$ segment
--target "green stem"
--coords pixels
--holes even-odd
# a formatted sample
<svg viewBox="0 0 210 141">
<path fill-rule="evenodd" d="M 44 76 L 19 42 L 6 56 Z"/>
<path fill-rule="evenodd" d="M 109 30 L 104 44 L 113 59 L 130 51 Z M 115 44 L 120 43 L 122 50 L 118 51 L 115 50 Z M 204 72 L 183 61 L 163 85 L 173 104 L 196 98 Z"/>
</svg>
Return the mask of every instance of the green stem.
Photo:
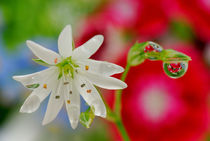
<svg viewBox="0 0 210 141">
<path fill-rule="evenodd" d="M 120 117 L 121 113 L 121 98 L 122 90 L 117 90 L 115 96 L 115 109 L 114 110 L 118 117 Z M 125 81 L 127 74 L 128 73 L 130 68 L 130 64 L 128 63 L 127 63 L 124 73 L 122 75 L 121 80 L 124 81 Z"/>
<path fill-rule="evenodd" d="M 115 106 L 113 114 L 114 116 L 115 114 L 115 118 L 114 122 L 117 126 L 117 127 L 121 134 L 124 141 L 130 141 L 129 137 L 123 124 L 121 118 L 121 98 L 122 90 L 117 90 L 115 96 Z M 122 75 L 121 80 L 124 81 L 125 81 L 127 75 L 130 68 L 130 64 L 127 63 L 124 73 Z"/>
<path fill-rule="evenodd" d="M 124 141 L 130 141 L 129 136 L 128 136 L 124 126 L 121 119 L 119 119 L 115 121 L 115 123 L 117 126 L 118 130 L 119 130 Z"/>
</svg>

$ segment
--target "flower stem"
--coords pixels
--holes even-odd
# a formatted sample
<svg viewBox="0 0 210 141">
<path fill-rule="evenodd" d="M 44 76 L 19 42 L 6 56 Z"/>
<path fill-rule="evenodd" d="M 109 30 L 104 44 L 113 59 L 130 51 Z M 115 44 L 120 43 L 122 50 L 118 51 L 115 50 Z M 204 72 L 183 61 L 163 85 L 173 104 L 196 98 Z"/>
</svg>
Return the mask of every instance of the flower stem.
<svg viewBox="0 0 210 141">
<path fill-rule="evenodd" d="M 108 105 L 107 105 L 105 101 L 104 102 L 106 106 L 107 112 L 108 113 L 107 116 L 107 120 L 108 120 L 115 123 L 124 141 L 130 141 L 129 137 L 123 124 L 121 116 L 121 98 L 122 90 L 118 90 L 116 91 L 115 100 L 115 104 L 114 111 L 112 111 Z M 124 73 L 122 75 L 121 80 L 124 81 L 125 81 L 127 74 L 130 68 L 130 65 L 131 64 L 127 63 Z"/>
<path fill-rule="evenodd" d="M 117 90 L 115 96 L 115 106 L 114 111 L 116 118 L 114 122 L 117 126 L 117 127 L 121 134 L 124 141 L 130 141 L 129 137 L 124 126 L 122 122 L 121 115 L 121 98 L 122 90 Z M 125 81 L 127 74 L 130 68 L 130 67 L 129 63 L 127 63 L 124 73 L 122 75 L 121 80 L 124 81 Z"/>
<path fill-rule="evenodd" d="M 119 130 L 124 141 L 130 141 L 129 137 L 126 131 L 121 119 L 119 119 L 115 121 L 115 123 L 118 129 Z"/>
<path fill-rule="evenodd" d="M 121 98 L 122 90 L 117 90 L 115 96 L 115 109 L 114 110 L 118 117 L 122 116 L 121 115 Z M 127 63 L 124 73 L 122 75 L 121 80 L 124 81 L 125 81 L 127 74 L 130 68 L 130 67 L 129 63 Z"/>
</svg>

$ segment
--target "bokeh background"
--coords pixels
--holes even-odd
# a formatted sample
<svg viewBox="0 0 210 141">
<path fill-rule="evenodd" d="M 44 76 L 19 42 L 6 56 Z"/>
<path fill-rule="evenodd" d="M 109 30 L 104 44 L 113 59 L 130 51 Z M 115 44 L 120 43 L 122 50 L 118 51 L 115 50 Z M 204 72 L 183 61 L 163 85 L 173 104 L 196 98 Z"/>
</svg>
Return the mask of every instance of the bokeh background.
<svg viewBox="0 0 210 141">
<path fill-rule="evenodd" d="M 41 122 L 44 116 L 48 99 L 43 102 L 38 111 L 32 114 L 21 114 L 18 112 L 25 99 L 31 92 L 25 89 L 22 85 L 12 80 L 12 76 L 30 73 L 45 69 L 32 61 L 33 55 L 26 46 L 25 41 L 29 39 L 37 42 L 53 50 L 57 51 L 57 38 L 64 25 L 71 24 L 73 28 L 73 35 L 76 45 L 79 46 L 94 35 L 99 34 L 104 35 L 105 40 L 101 48 L 92 58 L 116 63 L 120 65 L 125 66 L 127 52 L 130 47 L 137 41 L 141 42 L 149 40 L 154 41 L 160 44 L 165 48 L 172 48 L 183 52 L 192 57 L 188 71 L 185 76 L 179 79 L 172 79 L 166 76 L 162 68 L 162 62 L 145 61 L 142 65 L 132 68 L 126 80 L 129 87 L 123 92 L 122 101 L 122 118 L 129 135 L 132 141 L 210 141 L 210 129 L 209 125 L 210 115 L 210 89 L 209 85 L 210 79 L 210 0 L 0 0 L 0 141 L 85 141 L 91 141 L 95 140 L 106 141 L 113 140 L 120 141 L 122 140 L 115 126 L 103 119 L 97 117 L 89 130 L 80 125 L 76 130 L 72 130 L 68 121 L 67 115 L 64 108 L 59 114 L 56 120 L 47 126 L 41 126 Z M 114 91 L 109 91 L 101 90 L 104 96 L 111 107 L 113 107 Z M 82 111 L 86 108 L 84 101 L 82 103 Z"/>
</svg>

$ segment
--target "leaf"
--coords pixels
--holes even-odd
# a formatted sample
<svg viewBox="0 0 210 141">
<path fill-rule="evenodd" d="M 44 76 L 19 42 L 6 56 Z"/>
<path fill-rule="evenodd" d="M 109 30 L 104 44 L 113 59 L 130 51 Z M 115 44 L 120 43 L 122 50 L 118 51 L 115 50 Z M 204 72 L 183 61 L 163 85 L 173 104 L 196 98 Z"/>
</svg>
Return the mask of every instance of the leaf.
<svg viewBox="0 0 210 141">
<path fill-rule="evenodd" d="M 84 127 L 89 128 L 93 121 L 95 117 L 94 110 L 95 112 L 94 107 L 89 107 L 85 112 L 81 112 L 80 117 L 80 122 Z"/>
<path fill-rule="evenodd" d="M 53 66 L 49 64 L 40 59 L 32 59 L 34 62 L 40 65 L 48 67 Z"/>
<path fill-rule="evenodd" d="M 34 89 L 39 87 L 41 85 L 39 84 L 29 84 L 31 85 L 26 85 L 27 88 L 31 88 Z"/>
<path fill-rule="evenodd" d="M 170 62 L 185 61 L 189 61 L 192 59 L 190 57 L 184 54 L 179 52 L 172 49 L 166 49 L 168 50 L 163 50 L 161 53 L 161 60 L 165 62 Z"/>
<path fill-rule="evenodd" d="M 142 63 L 146 58 L 144 51 L 144 48 L 150 43 L 148 42 L 145 42 L 141 43 L 135 43 L 134 46 L 132 46 L 128 54 L 128 60 L 127 60 L 130 65 L 132 66 L 136 66 Z"/>
</svg>

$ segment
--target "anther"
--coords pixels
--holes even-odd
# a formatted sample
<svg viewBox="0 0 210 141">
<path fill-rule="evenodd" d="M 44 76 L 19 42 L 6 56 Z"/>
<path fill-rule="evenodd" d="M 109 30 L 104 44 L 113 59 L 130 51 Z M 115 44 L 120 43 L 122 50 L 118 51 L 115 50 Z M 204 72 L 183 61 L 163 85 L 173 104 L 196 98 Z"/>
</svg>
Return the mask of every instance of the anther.
<svg viewBox="0 0 210 141">
<path fill-rule="evenodd" d="M 85 68 L 85 70 L 89 70 L 89 66 L 86 65 Z"/>
<path fill-rule="evenodd" d="M 85 85 L 86 84 L 82 84 L 81 87 L 84 87 Z"/>
<path fill-rule="evenodd" d="M 64 86 L 65 85 L 69 84 L 69 82 L 64 82 Z"/>
<path fill-rule="evenodd" d="M 43 88 L 47 89 L 47 84 L 43 84 Z"/>
<path fill-rule="evenodd" d="M 54 60 L 55 65 L 56 64 L 57 64 L 58 59 L 56 57 Z"/>
<path fill-rule="evenodd" d="M 69 91 L 69 94 L 72 94 L 72 91 Z"/>
<path fill-rule="evenodd" d="M 91 93 L 91 89 L 89 89 L 88 88 L 87 93 Z"/>
<path fill-rule="evenodd" d="M 61 97 L 59 96 L 55 96 L 56 99 L 59 99 Z"/>
<path fill-rule="evenodd" d="M 67 103 L 70 104 L 70 100 L 67 100 Z"/>
</svg>

